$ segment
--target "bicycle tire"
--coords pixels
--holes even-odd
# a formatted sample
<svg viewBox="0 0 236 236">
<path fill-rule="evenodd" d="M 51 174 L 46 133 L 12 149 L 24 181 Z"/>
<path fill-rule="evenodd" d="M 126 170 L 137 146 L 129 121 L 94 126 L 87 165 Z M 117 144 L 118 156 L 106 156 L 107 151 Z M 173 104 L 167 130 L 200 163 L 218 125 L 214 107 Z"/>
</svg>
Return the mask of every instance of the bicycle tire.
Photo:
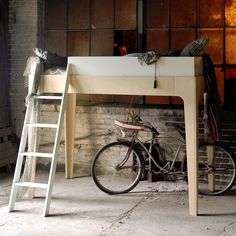
<svg viewBox="0 0 236 236">
<path fill-rule="evenodd" d="M 115 141 L 104 146 L 97 152 L 92 162 L 92 177 L 97 187 L 104 192 L 110 194 L 119 194 L 126 193 L 132 190 L 139 182 L 142 175 L 144 171 L 144 162 L 143 157 L 139 150 L 130 142 L 126 141 Z M 125 162 L 125 158 L 124 154 L 128 153 L 130 151 L 128 159 Z"/>
<path fill-rule="evenodd" d="M 198 175 L 198 188 L 200 194 L 209 195 L 219 195 L 224 193 L 230 190 L 235 183 L 236 169 L 235 155 L 228 145 L 222 142 L 217 142 L 213 144 L 207 143 L 203 143 L 199 144 L 198 159 L 198 164 L 199 168 Z M 213 160 L 210 158 L 214 156 Z M 208 157 L 206 156 L 208 151 Z"/>
</svg>

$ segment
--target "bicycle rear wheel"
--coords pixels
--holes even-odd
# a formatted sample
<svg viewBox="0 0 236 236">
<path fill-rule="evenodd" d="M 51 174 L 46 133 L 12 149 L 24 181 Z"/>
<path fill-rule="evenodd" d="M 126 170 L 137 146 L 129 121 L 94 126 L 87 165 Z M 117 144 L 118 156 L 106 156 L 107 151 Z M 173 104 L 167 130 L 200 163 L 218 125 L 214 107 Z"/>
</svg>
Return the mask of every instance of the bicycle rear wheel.
<svg viewBox="0 0 236 236">
<path fill-rule="evenodd" d="M 133 189 L 138 183 L 144 170 L 144 163 L 142 155 L 137 148 L 134 147 L 131 142 L 121 141 L 117 141 L 108 144 L 101 148 L 96 154 L 92 163 L 92 176 L 95 183 L 100 190 L 109 194 L 117 194 L 126 193 Z"/>
<path fill-rule="evenodd" d="M 233 185 L 235 181 L 236 171 L 235 167 L 236 165 L 235 160 L 235 156 L 232 150 L 228 146 L 223 143 L 218 142 L 214 144 L 207 144 L 207 143 L 199 145 L 198 160 L 199 165 L 198 182 L 199 193 L 207 195 L 217 195 L 222 194 L 230 189 Z"/>
</svg>

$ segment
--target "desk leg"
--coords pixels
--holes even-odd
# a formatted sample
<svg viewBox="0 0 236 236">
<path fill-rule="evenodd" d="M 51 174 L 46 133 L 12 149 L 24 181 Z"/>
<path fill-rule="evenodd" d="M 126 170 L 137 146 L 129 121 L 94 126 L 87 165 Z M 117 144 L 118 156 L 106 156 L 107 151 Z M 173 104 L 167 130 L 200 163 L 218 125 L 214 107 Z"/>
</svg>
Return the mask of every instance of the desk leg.
<svg viewBox="0 0 236 236">
<path fill-rule="evenodd" d="M 198 102 L 196 94 L 196 88 L 191 91 L 195 91 L 195 92 L 188 94 L 188 98 L 184 100 L 185 121 L 186 133 L 187 156 L 188 181 L 189 197 L 189 209 L 190 215 L 197 216 L 198 212 L 198 184 L 197 180 L 198 172 L 198 164 L 197 166 L 198 160 L 197 162 L 198 156 Z"/>
<path fill-rule="evenodd" d="M 73 177 L 73 168 L 74 152 L 74 148 L 75 128 L 75 121 L 76 101 L 76 94 L 68 94 L 67 103 L 65 113 L 64 123 L 65 141 L 65 177 L 68 178 L 68 179 Z"/>
</svg>

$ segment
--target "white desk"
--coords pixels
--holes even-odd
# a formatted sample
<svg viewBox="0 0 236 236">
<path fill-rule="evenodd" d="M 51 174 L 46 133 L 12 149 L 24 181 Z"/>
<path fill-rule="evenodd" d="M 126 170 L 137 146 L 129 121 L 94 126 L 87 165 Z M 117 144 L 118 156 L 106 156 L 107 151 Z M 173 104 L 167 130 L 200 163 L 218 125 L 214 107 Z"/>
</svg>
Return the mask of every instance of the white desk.
<svg viewBox="0 0 236 236">
<path fill-rule="evenodd" d="M 136 57 L 69 57 L 68 61 L 70 77 L 70 82 L 69 91 L 65 116 L 65 138 L 66 178 L 72 178 L 73 174 L 73 160 L 75 120 L 76 94 L 116 94 L 121 95 L 178 96 L 182 98 L 184 102 L 184 109 L 186 132 L 189 193 L 189 210 L 190 214 L 196 216 L 198 212 L 197 161 L 198 137 L 198 99 L 200 94 L 203 90 L 202 62 L 200 57 L 163 57 L 158 60 L 156 69 L 157 79 L 157 88 L 153 88 L 155 73 L 155 65 L 145 66 L 140 65 Z M 41 89 L 45 92 L 49 92 L 58 93 L 62 91 L 63 79 L 63 75 L 44 75 L 41 80 Z"/>
</svg>

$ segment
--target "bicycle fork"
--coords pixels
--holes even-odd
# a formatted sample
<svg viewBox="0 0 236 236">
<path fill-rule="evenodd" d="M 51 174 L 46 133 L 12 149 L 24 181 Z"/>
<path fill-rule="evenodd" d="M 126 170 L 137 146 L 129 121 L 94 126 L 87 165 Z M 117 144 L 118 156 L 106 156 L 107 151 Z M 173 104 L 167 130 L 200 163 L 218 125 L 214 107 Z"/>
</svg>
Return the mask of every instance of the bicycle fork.
<svg viewBox="0 0 236 236">
<path fill-rule="evenodd" d="M 122 163 L 120 163 L 116 166 L 116 170 L 119 170 L 123 168 L 130 168 L 130 166 L 128 166 L 124 167 L 125 164 L 128 160 L 133 149 L 134 142 L 133 141 L 130 147 L 129 147 L 127 152 L 124 158 L 121 162 Z"/>
</svg>

